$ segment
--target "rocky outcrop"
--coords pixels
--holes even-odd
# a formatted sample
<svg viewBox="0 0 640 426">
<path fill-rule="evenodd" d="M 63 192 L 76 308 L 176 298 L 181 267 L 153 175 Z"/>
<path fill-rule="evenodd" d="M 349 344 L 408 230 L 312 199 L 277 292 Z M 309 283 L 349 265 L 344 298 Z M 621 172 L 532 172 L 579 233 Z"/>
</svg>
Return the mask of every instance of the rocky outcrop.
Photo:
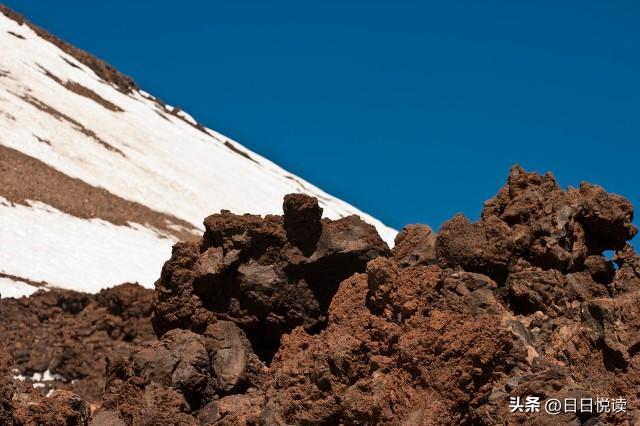
<svg viewBox="0 0 640 426">
<path fill-rule="evenodd" d="M 416 225 L 407 225 L 399 232 L 395 239 L 395 245 L 393 251 L 393 256 L 400 267 L 435 264 L 437 259 L 435 246 L 436 240 L 436 235 L 429 226 L 418 224 Z"/>
<path fill-rule="evenodd" d="M 460 266 L 468 270 L 486 271 L 498 279 L 503 279 L 508 271 L 517 263 L 525 262 L 544 269 L 554 269 L 564 273 L 581 271 L 595 267 L 602 271 L 612 268 L 602 256 L 604 250 L 623 250 L 626 242 L 635 236 L 637 230 L 632 223 L 633 209 L 630 203 L 620 196 L 606 193 L 601 187 L 584 183 L 577 189 L 562 190 L 551 173 L 542 176 L 535 173 L 527 173 L 518 165 L 511 170 L 506 186 L 492 199 L 486 202 L 480 221 L 471 223 L 461 215 L 444 224 L 438 235 L 436 246 L 437 256 L 444 266 Z M 606 274 L 600 274 L 600 279 L 606 279 Z"/>
<path fill-rule="evenodd" d="M 366 274 L 357 274 L 343 282 L 329 310 L 329 326 L 317 336 L 311 336 L 300 328 L 285 337 L 270 369 L 270 385 L 266 390 L 266 400 L 262 415 L 267 424 L 391 424 L 403 422 L 410 424 L 426 424 L 439 418 L 456 424 L 473 422 L 469 408 L 480 405 L 490 384 L 520 365 L 526 365 L 526 352 L 523 344 L 503 321 L 506 311 L 493 296 L 494 281 L 483 275 L 444 271 L 436 266 L 419 266 L 401 269 L 393 260 L 380 258 L 369 263 Z"/>
<path fill-rule="evenodd" d="M 141 424 L 149 421 L 150 415 L 154 424 L 170 424 L 176 413 L 183 424 L 191 424 L 194 420 L 188 413 L 207 414 L 211 409 L 210 405 L 226 395 L 243 393 L 261 386 L 266 368 L 254 354 L 244 334 L 233 322 L 219 321 L 210 325 L 202 336 L 187 330 L 175 329 L 168 332 L 158 341 L 149 342 L 141 346 L 126 359 L 120 360 L 109 366 L 102 410 L 117 412 L 128 423 Z"/>
<path fill-rule="evenodd" d="M 460 215 L 443 225 L 437 235 L 426 225 L 405 226 L 391 252 L 371 227 L 354 216 L 335 221 L 323 220 L 316 200 L 299 194 L 285 197 L 284 216 L 235 215 L 225 211 L 205 218 L 205 234 L 199 243 L 177 243 L 157 283 L 152 308 L 116 293 L 93 296 L 67 294 L 52 305 L 79 317 L 93 303 L 125 320 L 144 317 L 153 308 L 153 326 L 157 335 L 108 360 L 103 397 L 91 414 L 91 425 L 364 425 L 387 424 L 416 425 L 556 425 L 635 424 L 640 417 L 640 259 L 628 242 L 635 234 L 632 208 L 626 200 L 587 183 L 579 189 L 562 190 L 550 174 L 542 176 L 514 167 L 505 186 L 485 207 L 480 221 L 472 222 Z M 86 422 L 86 411 L 71 393 L 47 400 L 32 388 L 23 397 L 24 385 L 5 373 L 0 390 L 0 419 L 15 423 L 28 397 L 38 399 L 30 415 L 66 409 L 67 416 Z M 592 400 L 592 405 L 550 415 L 544 412 L 545 400 Z M 511 399 L 539 398 L 540 409 L 530 413 L 510 407 Z M 626 397 L 625 410 L 596 410 L 596 400 Z M 10 370 L 10 357 L 0 353 L 0 367 Z M 605 249 L 615 251 L 614 257 L 606 257 Z"/>
<path fill-rule="evenodd" d="M 237 215 L 224 211 L 206 218 L 204 224 L 206 231 L 200 243 L 182 243 L 175 246 L 171 259 L 165 264 L 157 288 L 153 320 L 158 337 L 175 328 L 188 329 L 200 334 L 204 333 L 208 325 L 218 320 L 232 321 L 246 333 L 255 351 L 267 363 L 278 348 L 280 336 L 299 326 L 312 333 L 325 327 L 328 307 L 341 281 L 355 273 L 364 271 L 368 261 L 380 256 L 389 256 L 390 252 L 373 227 L 354 215 L 333 221 L 321 218 L 322 211 L 315 198 L 300 194 L 292 194 L 285 197 L 283 205 L 284 216 Z"/>
<path fill-rule="evenodd" d="M 636 309 L 640 279 L 637 257 L 627 242 L 635 233 L 632 208 L 626 200 L 585 183 L 579 190 L 562 191 L 553 178 L 513 168 L 506 187 L 486 205 L 481 220 L 473 224 L 460 215 L 444 225 L 437 236 L 426 226 L 410 225 L 399 234 L 391 257 L 381 256 L 368 262 L 365 273 L 357 273 L 342 281 L 326 312 L 326 325 L 319 330 L 302 323 L 282 335 L 277 353 L 254 390 L 212 400 L 191 415 L 214 424 L 468 424 L 595 424 L 599 421 L 623 425 L 637 409 L 635 400 L 638 381 L 635 356 L 639 351 Z M 222 226 L 220 215 L 207 219 L 210 226 L 197 256 L 216 246 L 216 265 L 232 264 L 239 252 L 227 257 L 234 250 L 253 252 L 246 263 L 237 269 L 236 282 L 250 291 L 258 291 L 248 283 L 281 282 L 273 267 L 265 267 L 264 259 L 280 259 L 283 245 L 290 244 L 295 231 L 269 232 L 264 229 L 280 229 L 277 217 L 261 220 L 245 217 L 252 227 Z M 553 416 L 510 411 L 509 398 L 535 396 L 543 402 L 548 398 L 628 397 L 627 413 L 576 411 Z M 324 230 L 307 236 L 316 246 L 308 259 L 317 259 L 328 233 Z M 183 262 L 178 255 L 174 261 L 192 270 L 205 271 L 203 259 Z M 606 258 L 603 250 L 617 250 L 614 261 Z M 245 245 L 251 233 L 260 244 Z M 223 309 L 214 310 L 219 321 Z M 232 227 L 237 238 L 228 236 Z"/>
</svg>

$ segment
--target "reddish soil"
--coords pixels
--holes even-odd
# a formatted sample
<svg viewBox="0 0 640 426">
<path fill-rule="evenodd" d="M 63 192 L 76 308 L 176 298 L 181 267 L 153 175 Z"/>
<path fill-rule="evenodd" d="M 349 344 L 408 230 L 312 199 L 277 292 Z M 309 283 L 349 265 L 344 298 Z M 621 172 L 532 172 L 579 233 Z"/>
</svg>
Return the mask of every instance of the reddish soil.
<svg viewBox="0 0 640 426">
<path fill-rule="evenodd" d="M 87 219 L 98 218 L 122 226 L 128 226 L 129 221 L 153 227 L 167 234 L 183 240 L 191 240 L 196 239 L 192 233 L 193 225 L 167 214 L 152 210 L 138 203 L 123 199 L 102 188 L 92 186 L 81 180 L 67 176 L 37 159 L 5 146 L 0 146 L 0 174 L 4 182 L 0 187 L 0 195 L 12 203 L 26 204 L 27 200 L 40 201 L 73 216 Z"/>
</svg>

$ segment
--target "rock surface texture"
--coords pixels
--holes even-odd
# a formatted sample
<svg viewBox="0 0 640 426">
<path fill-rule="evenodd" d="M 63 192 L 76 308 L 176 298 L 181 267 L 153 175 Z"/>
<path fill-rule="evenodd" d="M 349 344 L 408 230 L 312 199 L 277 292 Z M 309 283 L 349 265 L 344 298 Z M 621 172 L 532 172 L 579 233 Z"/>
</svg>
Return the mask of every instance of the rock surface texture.
<svg viewBox="0 0 640 426">
<path fill-rule="evenodd" d="M 90 418 L 90 406 L 100 404 L 105 384 L 105 368 L 108 361 L 125 356 L 140 343 L 155 338 L 150 322 L 153 292 L 134 284 L 123 284 L 93 295 L 64 290 L 40 291 L 27 298 L 0 300 L 0 425 L 86 425 Z"/>
<path fill-rule="evenodd" d="M 636 233 L 630 202 L 589 183 L 564 191 L 550 174 L 542 176 L 513 167 L 506 185 L 485 206 L 480 220 L 474 223 L 459 215 L 443 225 L 437 234 L 425 225 L 408 225 L 398 236 L 391 252 L 372 227 L 354 216 L 334 221 L 325 220 L 315 198 L 296 194 L 285 197 L 282 216 L 235 215 L 225 211 L 205 218 L 205 233 L 198 243 L 178 243 L 163 269 L 152 299 L 141 290 L 137 304 L 116 290 L 113 296 L 47 292 L 27 299 L 0 301 L 13 309 L 17 320 L 44 325 L 63 336 L 80 336 L 73 324 L 99 309 L 116 317 L 104 365 L 99 398 L 85 387 L 60 386 L 46 398 L 44 391 L 14 377 L 46 368 L 71 380 L 80 367 L 58 371 L 57 352 L 38 358 L 30 329 L 4 327 L 1 334 L 13 336 L 0 352 L 0 424 L 177 425 L 632 425 L 640 423 L 640 258 L 629 243 Z M 553 416 L 543 412 L 511 412 L 510 398 L 538 397 L 542 405 L 549 399 L 593 399 L 593 404 Z M 626 397 L 626 410 L 596 412 L 596 399 Z M 154 326 L 154 337 L 139 331 L 138 321 Z M 61 365 L 77 365 L 74 356 L 68 355 Z M 84 327 L 102 330 L 105 319 Z M 66 321 L 49 313 L 54 305 Z"/>
<path fill-rule="evenodd" d="M 341 282 L 355 273 L 364 271 L 368 261 L 380 256 L 388 256 L 392 253 L 373 227 L 356 216 L 335 220 L 321 219 L 322 211 L 315 198 L 300 194 L 290 194 L 285 197 L 283 205 L 284 216 L 237 215 L 224 211 L 204 219 L 205 234 L 199 243 L 182 243 L 175 246 L 171 258 L 164 266 L 160 280 L 156 285 L 156 298 L 153 318 L 155 330 L 159 336 L 174 328 L 189 329 L 202 335 L 209 325 L 217 320 L 230 321 L 245 332 L 257 354 L 267 362 L 278 349 L 280 336 L 301 325 L 309 333 L 316 333 L 326 326 L 328 307 Z"/>
</svg>

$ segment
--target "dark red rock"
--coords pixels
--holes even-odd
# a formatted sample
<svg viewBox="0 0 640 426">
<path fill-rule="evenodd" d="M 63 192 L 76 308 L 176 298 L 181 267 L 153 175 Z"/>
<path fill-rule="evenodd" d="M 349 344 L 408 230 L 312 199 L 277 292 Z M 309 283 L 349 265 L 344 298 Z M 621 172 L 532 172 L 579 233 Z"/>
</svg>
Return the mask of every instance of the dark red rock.
<svg viewBox="0 0 640 426">
<path fill-rule="evenodd" d="M 338 220 L 320 220 L 321 210 L 315 198 L 291 193 L 284 200 L 285 217 L 276 216 L 236 215 L 226 212 L 209 216 L 204 222 L 206 231 L 200 246 L 179 243 L 174 249 L 172 258 L 165 264 L 161 278 L 157 284 L 157 301 L 154 311 L 154 326 L 159 336 L 174 328 L 185 328 L 201 334 L 215 318 L 234 322 L 245 331 L 257 354 L 267 361 L 277 349 L 280 336 L 300 325 L 311 331 L 321 329 L 325 321 L 327 308 L 340 282 L 355 272 L 364 271 L 367 262 L 378 256 L 388 256 L 390 252 L 373 227 L 354 215 Z"/>
<path fill-rule="evenodd" d="M 92 295 L 65 290 L 54 289 L 38 292 L 28 298 L 14 299 L 0 299 L 0 334 L 2 342 L 15 361 L 14 367 L 21 374 L 28 376 L 48 370 L 57 378 L 40 389 L 45 394 L 52 389 L 65 389 L 80 395 L 92 403 L 101 400 L 104 383 L 104 373 L 107 359 L 125 355 L 138 344 L 155 337 L 150 322 L 153 292 L 136 284 L 123 284 Z"/>
<path fill-rule="evenodd" d="M 319 206 L 317 198 L 302 194 L 289 194 L 285 196 L 283 204 L 284 218 L 284 227 L 286 231 L 288 241 L 293 245 L 297 247 L 307 256 L 313 252 L 322 231 L 321 219 L 323 210 Z"/>
<path fill-rule="evenodd" d="M 119 413 L 126 422 L 136 424 L 145 422 L 149 412 L 153 412 L 159 421 L 166 421 L 173 415 L 187 422 L 193 421 L 182 414 L 198 412 L 200 417 L 215 418 L 212 403 L 217 399 L 229 393 L 238 393 L 261 385 L 266 369 L 254 354 L 244 334 L 233 322 L 219 321 L 209 325 L 203 335 L 186 330 L 174 329 L 164 334 L 161 340 L 148 342 L 142 345 L 127 358 L 119 360 L 109 366 L 103 402 L 103 408 Z M 165 406 L 163 402 L 167 397 L 173 402 Z M 150 403 L 149 395 L 153 396 Z"/>
<path fill-rule="evenodd" d="M 88 403 L 79 396 L 64 390 L 53 391 L 46 397 L 31 386 L 13 378 L 15 373 L 13 369 L 14 365 L 10 355 L 0 345 L 0 424 L 9 426 L 18 425 L 86 426 L 90 419 L 91 411 Z"/>
<path fill-rule="evenodd" d="M 436 263 L 436 252 L 435 248 L 436 240 L 436 235 L 429 226 L 417 224 L 418 225 L 407 225 L 399 232 L 395 239 L 395 245 L 393 249 L 393 256 L 401 267 L 414 266 L 421 264 L 426 265 Z"/>
<path fill-rule="evenodd" d="M 632 223 L 633 211 L 631 204 L 620 196 L 607 194 L 602 188 L 584 183 L 577 189 L 562 190 L 551 173 L 543 176 L 533 173 L 527 173 L 520 166 L 511 169 L 507 184 L 494 198 L 486 202 L 480 222 L 472 223 L 462 217 L 457 217 L 444 224 L 438 235 L 436 246 L 437 255 L 442 265 L 451 266 L 460 266 L 465 269 L 489 274 L 499 280 L 503 279 L 510 268 L 521 259 L 544 269 L 555 269 L 564 273 L 581 271 L 588 267 L 595 267 L 593 259 L 585 264 L 587 257 L 600 256 L 604 250 L 620 250 L 638 232 Z M 594 272 L 600 281 L 610 279 L 610 271 Z"/>
</svg>

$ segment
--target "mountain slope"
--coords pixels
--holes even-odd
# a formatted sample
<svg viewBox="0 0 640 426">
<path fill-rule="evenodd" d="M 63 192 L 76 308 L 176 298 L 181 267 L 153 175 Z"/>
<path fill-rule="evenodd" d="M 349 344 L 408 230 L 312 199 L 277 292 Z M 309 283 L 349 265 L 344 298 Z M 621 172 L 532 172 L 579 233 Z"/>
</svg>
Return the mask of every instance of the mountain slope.
<svg viewBox="0 0 640 426">
<path fill-rule="evenodd" d="M 191 116 L 160 101 L 137 87 L 134 82 L 103 62 L 59 40 L 5 8 L 0 8 L 0 294 L 4 297 L 31 293 L 43 285 L 93 291 L 125 281 L 136 281 L 150 287 L 158 276 L 162 262 L 170 256 L 171 247 L 178 239 L 195 239 L 202 229 L 202 218 L 224 208 L 236 213 L 279 213 L 285 193 L 305 192 L 318 198 L 326 216 L 336 218 L 357 214 L 375 226 L 390 245 L 396 232 L 379 221 L 288 172 L 230 139 L 197 123 Z"/>
</svg>

